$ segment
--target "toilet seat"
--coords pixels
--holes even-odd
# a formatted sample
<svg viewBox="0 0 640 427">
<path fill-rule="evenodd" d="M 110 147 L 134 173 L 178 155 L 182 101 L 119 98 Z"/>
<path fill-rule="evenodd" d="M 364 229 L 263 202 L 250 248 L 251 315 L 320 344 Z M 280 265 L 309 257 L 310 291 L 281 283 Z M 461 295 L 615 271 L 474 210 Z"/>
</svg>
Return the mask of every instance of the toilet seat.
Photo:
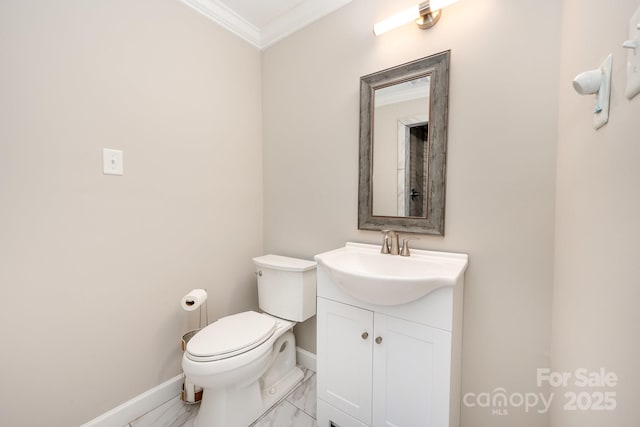
<svg viewBox="0 0 640 427">
<path fill-rule="evenodd" d="M 253 311 L 247 311 L 222 318 L 202 329 L 187 343 L 186 354 L 189 359 L 201 362 L 208 362 L 232 357 L 244 353 L 257 347 L 269 339 L 277 329 L 277 321 L 273 317 Z"/>
</svg>

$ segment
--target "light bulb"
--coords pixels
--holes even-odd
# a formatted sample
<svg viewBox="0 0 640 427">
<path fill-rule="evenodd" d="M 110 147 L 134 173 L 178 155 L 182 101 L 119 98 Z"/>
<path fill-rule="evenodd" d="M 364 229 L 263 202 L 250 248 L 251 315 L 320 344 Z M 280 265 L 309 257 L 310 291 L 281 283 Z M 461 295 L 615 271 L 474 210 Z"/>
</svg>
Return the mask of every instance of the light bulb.
<svg viewBox="0 0 640 427">
<path fill-rule="evenodd" d="M 445 7 L 458 1 L 459 0 L 430 0 L 430 9 L 433 13 L 434 12 Z"/>
<path fill-rule="evenodd" d="M 390 17 L 374 25 L 373 31 L 376 36 L 380 35 L 386 32 L 396 28 L 410 22 L 420 18 L 419 7 L 418 5 L 412 7 Z"/>
</svg>

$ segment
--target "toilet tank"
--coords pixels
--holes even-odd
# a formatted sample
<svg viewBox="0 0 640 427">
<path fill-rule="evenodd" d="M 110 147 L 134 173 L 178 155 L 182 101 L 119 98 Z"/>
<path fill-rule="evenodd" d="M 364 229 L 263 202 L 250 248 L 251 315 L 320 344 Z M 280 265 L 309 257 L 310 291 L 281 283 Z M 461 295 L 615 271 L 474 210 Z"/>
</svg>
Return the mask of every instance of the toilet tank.
<svg viewBox="0 0 640 427">
<path fill-rule="evenodd" d="M 294 321 L 301 322 L 316 314 L 316 262 L 276 255 L 264 255 L 253 259 L 256 266 L 259 306 L 263 311 L 278 317 Z"/>
</svg>

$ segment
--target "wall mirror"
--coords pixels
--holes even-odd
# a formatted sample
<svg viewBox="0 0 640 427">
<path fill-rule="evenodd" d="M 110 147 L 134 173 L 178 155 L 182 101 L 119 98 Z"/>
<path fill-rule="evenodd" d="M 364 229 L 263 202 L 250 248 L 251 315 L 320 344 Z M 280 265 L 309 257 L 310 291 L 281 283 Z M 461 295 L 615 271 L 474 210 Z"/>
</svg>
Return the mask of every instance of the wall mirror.
<svg viewBox="0 0 640 427">
<path fill-rule="evenodd" d="M 450 51 L 446 51 L 431 56 L 362 77 L 360 87 L 360 128 L 358 228 L 372 230 L 392 229 L 405 232 L 444 235 L 444 225 L 449 69 Z"/>
</svg>

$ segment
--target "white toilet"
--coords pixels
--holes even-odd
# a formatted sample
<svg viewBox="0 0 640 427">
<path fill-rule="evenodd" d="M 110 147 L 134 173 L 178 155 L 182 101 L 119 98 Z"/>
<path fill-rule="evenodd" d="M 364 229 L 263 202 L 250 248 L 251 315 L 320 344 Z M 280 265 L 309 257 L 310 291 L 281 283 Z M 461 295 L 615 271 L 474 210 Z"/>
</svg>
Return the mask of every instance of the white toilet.
<svg viewBox="0 0 640 427">
<path fill-rule="evenodd" d="M 224 317 L 203 328 L 188 342 L 182 361 L 182 367 L 187 378 L 192 383 L 203 388 L 203 395 L 200 408 L 194 422 L 194 427 L 247 427 L 289 392 L 303 377 L 302 371 L 296 367 L 296 346 L 292 329 L 296 322 L 303 321 L 316 314 L 316 262 L 274 255 L 265 255 L 254 259 L 258 281 L 259 306 L 265 313 L 249 311 Z"/>
</svg>

